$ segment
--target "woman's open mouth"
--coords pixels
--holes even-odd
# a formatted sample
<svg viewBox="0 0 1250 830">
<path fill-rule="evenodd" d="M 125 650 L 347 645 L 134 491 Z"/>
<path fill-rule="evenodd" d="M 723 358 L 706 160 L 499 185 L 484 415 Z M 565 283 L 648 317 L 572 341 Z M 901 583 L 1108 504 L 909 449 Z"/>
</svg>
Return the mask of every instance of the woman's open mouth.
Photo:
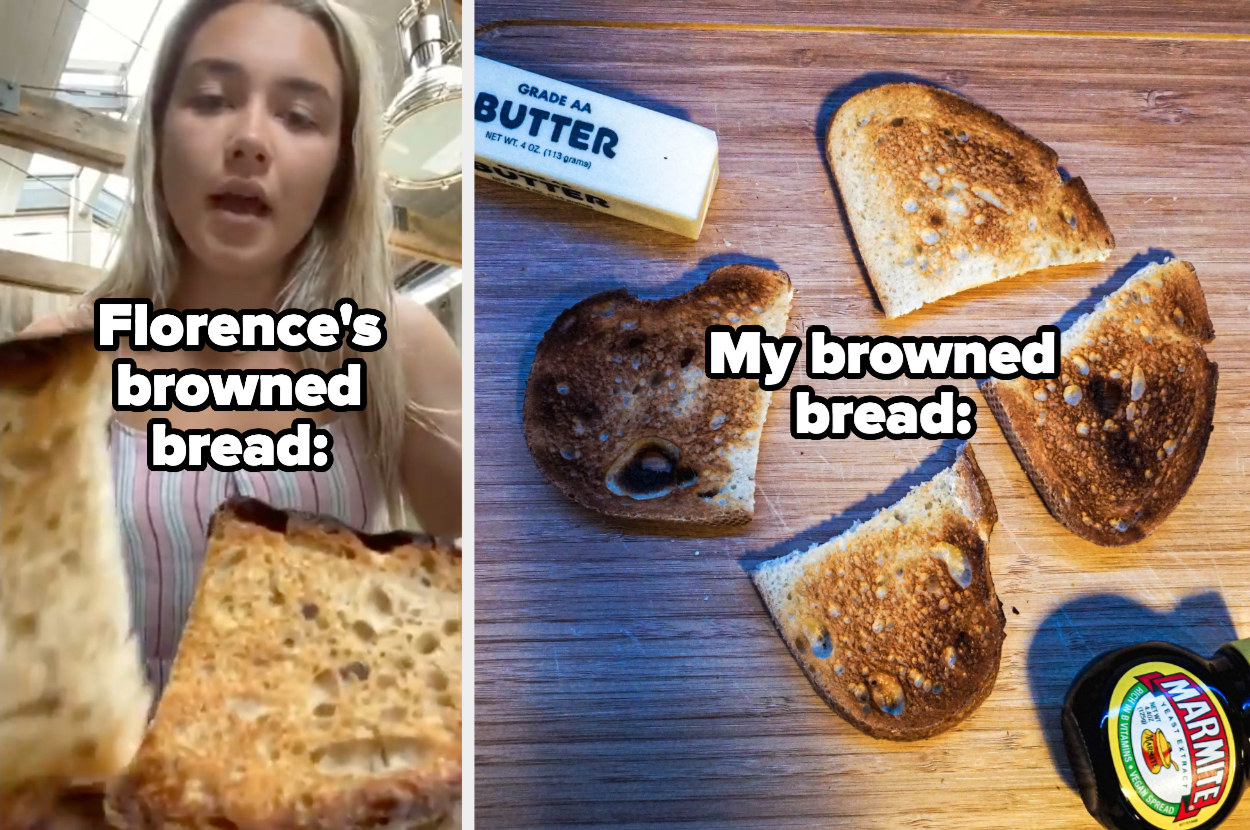
<svg viewBox="0 0 1250 830">
<path fill-rule="evenodd" d="M 209 203 L 211 208 L 242 218 L 249 217 L 265 218 L 272 214 L 272 210 L 262 198 L 232 193 L 222 193 L 209 196 Z"/>
</svg>

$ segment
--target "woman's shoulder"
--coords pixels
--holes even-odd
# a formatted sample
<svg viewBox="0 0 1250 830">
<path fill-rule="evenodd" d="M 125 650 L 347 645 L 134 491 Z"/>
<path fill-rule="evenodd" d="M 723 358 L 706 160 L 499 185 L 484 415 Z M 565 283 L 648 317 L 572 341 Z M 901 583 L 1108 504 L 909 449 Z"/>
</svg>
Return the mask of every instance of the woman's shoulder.
<svg viewBox="0 0 1250 830">
<path fill-rule="evenodd" d="M 387 344 L 396 346 L 401 353 L 405 366 L 411 370 L 428 369 L 431 361 L 438 363 L 459 362 L 459 351 L 451 335 L 438 317 L 423 304 L 414 298 L 398 295 L 394 300 L 390 319 L 386 321 Z"/>
<path fill-rule="evenodd" d="M 419 301 L 402 295 L 395 298 L 391 320 L 386 321 L 388 343 L 398 346 L 405 372 L 416 391 L 433 392 L 437 398 L 444 392 L 459 396 L 460 362 L 459 350 L 452 337 L 438 317 Z"/>
<path fill-rule="evenodd" d="M 388 335 L 398 334 L 401 343 L 405 344 L 439 340 L 445 337 L 450 338 L 438 317 L 424 304 L 413 297 L 402 294 L 395 294 L 392 301 L 392 314 L 394 319 L 387 322 Z"/>
</svg>

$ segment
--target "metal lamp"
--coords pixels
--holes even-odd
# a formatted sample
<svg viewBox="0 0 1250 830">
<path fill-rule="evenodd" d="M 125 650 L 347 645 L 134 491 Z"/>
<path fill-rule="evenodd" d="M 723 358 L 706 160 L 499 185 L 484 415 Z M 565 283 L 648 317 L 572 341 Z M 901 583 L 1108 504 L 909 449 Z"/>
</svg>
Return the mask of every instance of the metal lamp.
<svg viewBox="0 0 1250 830">
<path fill-rule="evenodd" d="M 433 0 L 412 0 L 399 19 L 401 51 L 407 70 L 407 79 L 385 114 L 386 125 L 383 137 L 382 167 L 392 188 L 401 190 L 446 189 L 461 181 L 461 125 L 462 69 L 454 61 L 459 55 L 461 40 L 445 0 L 440 0 L 436 9 Z"/>
</svg>

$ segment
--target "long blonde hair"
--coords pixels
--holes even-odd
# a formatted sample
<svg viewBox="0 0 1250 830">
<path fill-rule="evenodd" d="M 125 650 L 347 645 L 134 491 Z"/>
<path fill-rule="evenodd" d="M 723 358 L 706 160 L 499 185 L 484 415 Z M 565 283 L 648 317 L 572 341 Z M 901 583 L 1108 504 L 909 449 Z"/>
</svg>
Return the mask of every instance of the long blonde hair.
<svg viewBox="0 0 1250 830">
<path fill-rule="evenodd" d="M 382 73 L 371 33 L 361 16 L 334 0 L 268 0 L 309 17 L 324 30 L 333 47 L 343 76 L 343 113 L 339 162 L 315 223 L 295 251 L 288 279 L 275 301 L 276 310 L 330 308 L 342 297 L 352 297 L 361 308 L 379 309 L 394 325 L 391 265 L 386 242 L 391 226 L 391 213 L 379 167 L 382 126 Z M 245 0 L 188 0 L 163 39 L 140 110 L 135 148 L 129 160 L 133 202 L 120 234 L 120 250 L 114 266 L 87 298 L 149 298 L 157 308 L 167 305 L 178 280 L 178 236 L 162 196 L 159 168 L 161 127 L 169 104 L 179 63 L 197 29 L 218 11 Z M 364 355 L 344 346 L 338 353 L 303 352 L 300 359 L 306 367 L 329 370 L 349 357 L 363 357 L 367 363 L 368 408 L 364 411 L 368 453 L 383 485 L 392 524 L 401 520 L 403 506 L 400 465 L 407 401 L 406 384 L 396 345 Z"/>
</svg>

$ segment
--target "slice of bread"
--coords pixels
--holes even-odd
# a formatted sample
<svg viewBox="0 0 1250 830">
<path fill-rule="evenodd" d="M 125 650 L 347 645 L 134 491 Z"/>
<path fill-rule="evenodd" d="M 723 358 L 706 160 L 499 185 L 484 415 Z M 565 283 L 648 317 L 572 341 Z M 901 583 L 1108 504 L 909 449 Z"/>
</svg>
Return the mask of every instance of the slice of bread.
<svg viewBox="0 0 1250 830">
<path fill-rule="evenodd" d="M 428 827 L 448 817 L 461 795 L 461 557 L 454 545 L 411 534 L 361 535 L 326 518 L 279 511 L 253 500 L 235 499 L 222 506 L 212 520 L 206 557 L 171 675 L 154 720 L 128 772 L 111 785 L 106 806 L 112 819 L 133 830 L 174 826 L 186 828 L 282 828 Z"/>
<path fill-rule="evenodd" d="M 786 273 L 749 265 L 731 265 L 714 270 L 704 283 L 679 296 L 655 301 L 640 300 L 622 290 L 597 294 L 562 312 L 537 347 L 526 390 L 524 421 L 528 447 L 542 473 L 572 500 L 613 517 L 711 525 L 734 525 L 750 521 L 754 507 L 754 479 L 759 443 L 771 396 L 752 379 L 710 379 L 705 373 L 705 332 L 708 325 L 761 325 L 771 337 L 785 334 L 793 292 Z"/>
<path fill-rule="evenodd" d="M 1219 367 L 1208 359 L 1202 344 L 1213 340 L 1214 331 L 1194 268 L 1187 262 L 1173 260 L 1146 266 L 1061 335 L 1062 373 L 1058 380 L 989 380 L 981 389 L 1014 452 L 1050 512 L 1072 532 L 1099 545 L 1124 545 L 1144 539 L 1174 510 L 1199 471 L 1212 428 Z"/>
<path fill-rule="evenodd" d="M 103 808 L 104 782 L 98 782 L 90 786 L 74 787 L 54 787 L 40 786 L 5 796 L 0 814 L 0 830 L 101 830 L 108 827 Z"/>
<path fill-rule="evenodd" d="M 1063 182 L 1054 150 L 991 112 L 951 92 L 915 83 L 896 83 L 865 90 L 843 103 L 830 122 L 825 147 L 864 263 L 887 317 L 897 317 L 959 291 L 1049 266 L 1106 260 L 1115 243 L 1103 216 L 1079 177 Z"/>
<path fill-rule="evenodd" d="M 0 345 L 0 691 L 0 799 L 15 806 L 14 791 L 39 792 L 51 798 L 63 787 L 105 780 L 125 767 L 140 744 L 152 695 L 144 679 L 137 640 L 132 635 L 128 584 L 116 520 L 107 441 L 111 405 L 109 361 L 94 349 L 91 334 L 12 340 Z"/>
<path fill-rule="evenodd" d="M 987 698 L 996 680 L 1006 621 L 993 584 L 986 546 L 997 517 L 993 498 L 970 447 L 965 445 L 953 466 L 913 489 L 901 500 L 828 542 L 760 564 L 752 577 L 782 637 L 821 697 L 855 727 L 876 738 L 915 740 L 943 732 L 969 716 Z"/>
</svg>

